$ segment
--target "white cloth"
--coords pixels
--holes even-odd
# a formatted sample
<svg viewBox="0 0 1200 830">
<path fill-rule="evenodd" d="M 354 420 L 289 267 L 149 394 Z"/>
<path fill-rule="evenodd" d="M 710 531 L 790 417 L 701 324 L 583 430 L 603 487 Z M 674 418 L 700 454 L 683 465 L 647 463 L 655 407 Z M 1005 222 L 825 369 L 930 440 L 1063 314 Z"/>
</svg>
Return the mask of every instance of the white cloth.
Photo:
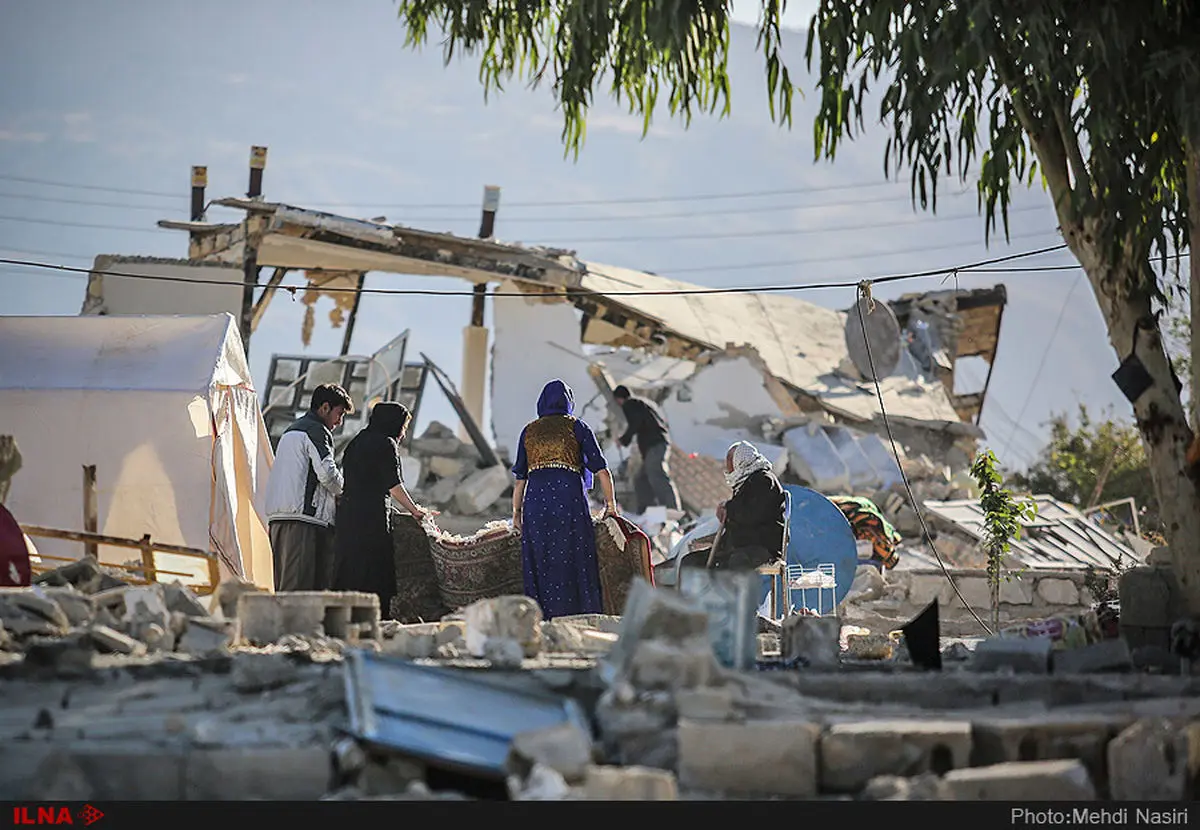
<svg viewBox="0 0 1200 830">
<path fill-rule="evenodd" d="M 726 481 L 732 490 L 736 493 L 748 477 L 755 472 L 772 470 L 772 463 L 750 443 L 745 441 L 739 441 L 731 446 L 732 455 L 733 471 L 726 474 Z"/>
</svg>

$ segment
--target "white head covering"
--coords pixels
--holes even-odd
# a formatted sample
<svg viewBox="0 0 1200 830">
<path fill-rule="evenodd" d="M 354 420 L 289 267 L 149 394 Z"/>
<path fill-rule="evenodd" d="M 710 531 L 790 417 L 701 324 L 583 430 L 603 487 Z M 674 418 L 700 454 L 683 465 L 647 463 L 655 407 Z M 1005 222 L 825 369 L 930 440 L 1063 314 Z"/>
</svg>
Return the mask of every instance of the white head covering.
<svg viewBox="0 0 1200 830">
<path fill-rule="evenodd" d="M 736 493 L 748 477 L 755 472 L 772 470 L 771 462 L 756 449 L 750 442 L 740 441 L 731 446 L 732 455 L 733 471 L 726 474 L 726 482 Z"/>
</svg>

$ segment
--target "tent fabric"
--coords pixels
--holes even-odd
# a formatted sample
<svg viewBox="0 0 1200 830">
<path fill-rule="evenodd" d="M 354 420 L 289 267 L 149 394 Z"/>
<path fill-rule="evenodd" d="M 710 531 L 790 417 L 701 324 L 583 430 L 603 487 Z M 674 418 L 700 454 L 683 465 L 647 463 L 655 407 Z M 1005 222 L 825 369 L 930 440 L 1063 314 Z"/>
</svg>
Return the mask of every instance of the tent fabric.
<svg viewBox="0 0 1200 830">
<path fill-rule="evenodd" d="M 0 431 L 14 435 L 26 463 L 13 481 L 7 504 L 23 523 L 73 531 L 82 528 L 82 466 L 96 465 L 100 533 L 137 540 L 147 533 L 156 541 L 216 552 L 222 577 L 239 576 L 270 590 L 273 577 L 268 535 L 255 503 L 274 461 L 237 325 L 229 314 L 205 316 L 0 317 Z M 208 564 L 195 558 L 157 554 L 156 567 L 207 579 Z M 42 555 L 76 558 L 82 554 L 82 544 L 39 539 Z M 120 563 L 140 558 L 137 550 L 100 546 L 101 561 Z"/>
</svg>

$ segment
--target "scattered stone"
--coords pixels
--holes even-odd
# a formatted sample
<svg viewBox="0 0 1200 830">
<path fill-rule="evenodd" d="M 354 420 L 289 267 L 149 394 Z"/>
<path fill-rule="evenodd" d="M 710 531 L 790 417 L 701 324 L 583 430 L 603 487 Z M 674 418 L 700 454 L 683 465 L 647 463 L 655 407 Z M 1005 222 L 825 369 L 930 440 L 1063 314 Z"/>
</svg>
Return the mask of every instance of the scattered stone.
<svg viewBox="0 0 1200 830">
<path fill-rule="evenodd" d="M 854 658 L 864 660 L 890 660 L 897 654 L 897 644 L 889 635 L 879 632 L 870 632 L 866 634 L 852 634 L 847 637 L 847 649 L 848 655 Z"/>
<path fill-rule="evenodd" d="M 678 787 L 675 776 L 669 771 L 638 766 L 615 767 L 611 766 L 591 766 L 587 769 L 583 791 L 583 798 L 590 800 L 623 801 L 658 801 L 678 799 Z"/>
<path fill-rule="evenodd" d="M 40 589 L 45 596 L 55 602 L 63 612 L 71 627 L 80 627 L 88 625 L 93 621 L 96 611 L 93 599 L 88 595 L 82 593 L 72 586 L 46 587 Z"/>
<path fill-rule="evenodd" d="M 439 478 L 463 478 L 469 472 L 466 461 L 461 458 L 449 456 L 432 456 L 427 459 L 428 471 Z"/>
<path fill-rule="evenodd" d="M 197 596 L 187 587 L 178 581 L 163 586 L 163 595 L 167 609 L 172 612 L 178 612 L 190 617 L 209 617 L 209 612 Z"/>
<path fill-rule="evenodd" d="M 1123 731 L 1107 745 L 1107 756 L 1110 797 L 1117 801 L 1188 801 L 1196 799 L 1196 784 L 1200 779 L 1200 723 L 1191 723 L 1181 728 L 1164 719 L 1138 721 Z"/>
<path fill-rule="evenodd" d="M 972 651 L 963 643 L 957 641 L 949 644 L 946 648 L 942 650 L 942 658 L 944 662 L 965 662 L 971 659 Z"/>
<path fill-rule="evenodd" d="M 616 689 L 610 689 L 603 693 L 596 706 L 595 717 L 608 756 L 615 762 L 627 766 L 642 766 L 673 770 L 677 763 L 678 743 L 674 727 L 675 715 L 670 701 L 651 697 L 640 699 L 631 688 L 626 687 L 625 694 L 618 695 Z"/>
<path fill-rule="evenodd" d="M 64 634 L 72 624 L 57 602 L 43 595 L 41 588 L 17 588 L 5 587 L 0 589 L 0 622 L 14 636 L 21 637 L 37 635 L 46 636 L 54 636 Z"/>
<path fill-rule="evenodd" d="M 481 513 L 498 501 L 511 484 L 510 472 L 502 465 L 496 465 L 474 471 L 459 484 L 455 493 L 454 503 L 458 513 L 469 516 Z"/>
<path fill-rule="evenodd" d="M 231 673 L 231 680 L 233 688 L 242 693 L 255 693 L 282 687 L 296 680 L 299 673 L 297 665 L 285 654 L 272 653 L 268 654 L 241 653 L 234 655 Z"/>
<path fill-rule="evenodd" d="M 187 619 L 182 635 L 178 640 L 177 649 L 181 652 L 197 656 L 202 656 L 227 650 L 235 638 L 236 624 L 232 621 L 221 620 L 210 618 L 191 617 Z"/>
<path fill-rule="evenodd" d="M 931 773 L 927 773 L 909 778 L 889 775 L 875 777 L 868 782 L 859 796 L 861 800 L 872 801 L 942 801 L 955 800 L 952 788 L 938 775 Z"/>
<path fill-rule="evenodd" d="M 34 577 L 33 581 L 35 585 L 62 587 L 70 586 L 85 594 L 92 595 L 111 588 L 127 584 L 104 572 L 96 557 L 85 556 L 81 559 Z"/>
<path fill-rule="evenodd" d="M 857 569 L 852 585 L 844 601 L 848 603 L 859 603 L 868 602 L 880 599 L 883 595 L 886 586 L 883 576 L 878 569 L 869 565 L 861 565 Z"/>
<path fill-rule="evenodd" d="M 718 676 L 719 669 L 707 637 L 694 637 L 689 641 L 679 644 L 659 641 L 647 641 L 638 644 L 629 667 L 629 679 L 635 688 L 648 690 L 661 689 L 675 690 L 693 688 L 708 685 Z"/>
<path fill-rule="evenodd" d="M 784 620 L 781 638 L 781 657 L 786 661 L 802 661 L 807 667 L 823 669 L 835 668 L 839 665 L 840 655 L 840 621 L 835 617 L 816 617 L 804 615 L 791 615 Z"/>
<path fill-rule="evenodd" d="M 569 783 L 577 783 L 584 780 L 588 768 L 593 762 L 592 740 L 590 736 L 573 724 L 563 723 L 552 727 L 519 733 L 513 737 L 511 748 L 512 761 L 519 769 L 522 765 L 543 766 L 554 770 Z"/>
<path fill-rule="evenodd" d="M 869 721 L 833 724 L 820 740 L 822 790 L 841 793 L 857 792 L 873 778 L 882 775 L 895 775 L 907 777 L 930 772 L 940 774 L 969 765 L 972 745 L 972 730 L 969 722 L 951 721 Z"/>
<path fill-rule="evenodd" d="M 1087 770 L 1079 760 L 1059 760 L 1003 763 L 991 766 L 970 768 L 951 771 L 943 778 L 958 801 L 1088 801 L 1097 799 L 1096 792 Z"/>
<path fill-rule="evenodd" d="M 485 645 L 489 639 L 510 640 L 518 642 L 524 657 L 535 657 L 540 653 L 542 642 L 542 612 L 535 600 L 523 596 L 512 595 L 480 600 L 465 609 L 466 627 L 465 639 L 468 652 L 475 657 L 485 657 Z"/>
<path fill-rule="evenodd" d="M 488 660 L 495 669 L 518 669 L 522 666 L 524 659 L 524 650 L 519 642 L 513 639 L 492 637 L 487 639 L 484 644 L 482 657 Z"/>
<path fill-rule="evenodd" d="M 307 591 L 270 594 L 263 592 L 245 592 L 239 596 L 237 615 L 240 625 L 240 639 L 255 646 L 271 645 L 290 633 L 306 637 L 331 637 L 350 643 L 378 639 L 380 617 L 379 600 L 377 594 L 360 592 Z"/>
<path fill-rule="evenodd" d="M 417 625 L 401 626 L 390 639 L 385 639 L 382 645 L 383 653 L 409 659 L 424 659 L 434 656 L 438 647 L 435 630 L 439 624 L 415 624 Z"/>
<path fill-rule="evenodd" d="M 1053 642 L 1047 637 L 992 637 L 981 641 L 976 646 L 970 666 L 972 670 L 982 672 L 994 672 L 1010 670 L 1016 673 L 1044 674 L 1049 672 Z"/>
<path fill-rule="evenodd" d="M 817 795 L 819 726 L 805 721 L 754 721 L 741 724 L 714 723 L 684 720 L 678 726 L 680 783 L 685 787 L 737 795 L 777 795 L 811 799 Z"/>
<path fill-rule="evenodd" d="M 91 639 L 86 632 L 80 631 L 58 638 L 35 637 L 26 642 L 24 648 L 24 661 L 27 666 L 50 669 L 67 676 L 85 674 L 90 671 L 93 665 L 94 652 Z"/>
<path fill-rule="evenodd" d="M 709 687 L 681 689 L 675 693 L 675 702 L 679 719 L 706 721 L 731 721 L 736 719 L 738 714 L 735 704 L 735 696 L 731 687 L 727 686 L 707 686 Z"/>
<path fill-rule="evenodd" d="M 538 801 L 563 800 L 569 797 L 571 789 L 561 774 L 551 768 L 538 764 L 534 764 L 527 777 L 523 778 L 515 775 L 508 777 L 507 782 L 510 799 L 516 801 Z"/>
<path fill-rule="evenodd" d="M 215 590 L 213 600 L 215 607 L 226 620 L 232 620 L 238 618 L 240 598 L 245 594 L 252 593 L 262 593 L 262 589 L 250 582 L 235 577 L 221 582 Z"/>
<path fill-rule="evenodd" d="M 145 654 L 147 650 L 146 645 L 118 631 L 103 625 L 93 625 L 88 630 L 89 635 L 99 649 L 108 652 L 126 655 L 141 656 Z"/>
<path fill-rule="evenodd" d="M 1052 666 L 1055 674 L 1074 674 L 1120 672 L 1132 670 L 1134 666 L 1129 647 L 1125 640 L 1117 638 L 1075 648 L 1055 650 L 1052 654 Z"/>
<path fill-rule="evenodd" d="M 413 439 L 411 443 L 411 450 L 413 454 L 427 457 L 436 456 L 455 456 L 463 453 L 464 446 L 453 430 L 439 422 L 434 421 L 430 423 L 425 432 L 420 436 Z"/>
</svg>

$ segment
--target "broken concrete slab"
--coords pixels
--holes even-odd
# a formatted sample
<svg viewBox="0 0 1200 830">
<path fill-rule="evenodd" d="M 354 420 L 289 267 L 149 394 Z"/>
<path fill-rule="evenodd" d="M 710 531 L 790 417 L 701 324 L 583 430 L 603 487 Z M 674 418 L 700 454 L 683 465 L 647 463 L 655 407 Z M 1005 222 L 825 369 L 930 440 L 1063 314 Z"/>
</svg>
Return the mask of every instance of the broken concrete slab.
<svg viewBox="0 0 1200 830">
<path fill-rule="evenodd" d="M 231 668 L 231 684 L 238 692 L 249 693 L 260 692 L 282 687 L 298 679 L 299 671 L 297 664 L 285 654 L 275 653 L 240 653 L 234 655 Z"/>
<path fill-rule="evenodd" d="M 693 601 L 677 592 L 656 589 L 639 576 L 631 584 L 617 642 L 600 664 L 600 676 L 610 685 L 627 677 L 636 651 L 640 643 L 657 640 L 678 644 L 692 641 L 698 637 L 708 638 L 709 625 L 708 614 Z"/>
<path fill-rule="evenodd" d="M 211 618 L 191 617 L 187 620 L 182 632 L 177 641 L 177 650 L 190 655 L 201 656 L 222 652 L 228 649 L 235 639 L 237 633 L 236 622 Z"/>
<path fill-rule="evenodd" d="M 379 600 L 376 594 L 356 592 L 312 591 L 269 594 L 264 592 L 246 592 L 239 594 L 237 615 L 240 625 L 239 641 L 259 646 L 271 645 L 287 634 L 333 637 L 350 643 L 378 638 L 380 618 Z"/>
<path fill-rule="evenodd" d="M 579 783 L 585 779 L 588 767 L 594 762 L 591 736 L 583 731 L 577 724 L 563 723 L 548 728 L 518 733 L 513 736 L 511 748 L 512 761 L 522 774 L 528 771 L 522 768 L 541 765 L 554 770 L 569 783 Z"/>
<path fill-rule="evenodd" d="M 784 620 L 781 636 L 781 657 L 786 661 L 801 661 L 810 668 L 819 669 L 829 669 L 838 667 L 840 659 L 840 641 L 841 623 L 836 617 L 818 617 L 806 615 L 791 615 Z"/>
<path fill-rule="evenodd" d="M 693 688 L 708 685 L 718 676 L 718 667 L 708 638 L 698 636 L 682 643 L 673 643 L 654 640 L 638 643 L 629 666 L 629 680 L 635 688 L 645 690 L 667 689 L 672 690 Z"/>
<path fill-rule="evenodd" d="M 956 800 L 971 801 L 1088 801 L 1097 799 L 1096 792 L 1085 766 L 1079 760 L 1053 760 L 1049 761 L 1014 762 L 950 771 L 943 779 L 953 792 Z"/>
<path fill-rule="evenodd" d="M 48 598 L 55 602 L 63 612 L 71 626 L 76 627 L 85 626 L 92 622 L 96 613 L 96 607 L 92 597 L 79 591 L 72 586 L 62 587 L 43 587 L 39 590 Z"/>
<path fill-rule="evenodd" d="M 1200 722 L 1189 723 L 1181 728 L 1167 719 L 1146 719 L 1133 724 L 1116 736 L 1107 746 L 1108 791 L 1111 798 L 1117 801 L 1188 801 L 1196 799 L 1197 784 L 1200 780 Z"/>
<path fill-rule="evenodd" d="M 142 656 L 148 651 L 145 644 L 107 626 L 101 625 L 93 625 L 87 629 L 89 635 L 99 650 L 112 653 L 136 656 Z"/>
<path fill-rule="evenodd" d="M 219 611 L 222 617 L 228 620 L 237 619 L 240 597 L 245 594 L 263 592 L 261 588 L 248 581 L 237 578 L 232 578 L 221 582 L 213 592 L 214 614 Z"/>
<path fill-rule="evenodd" d="M 612 760 L 625 766 L 635 765 L 673 770 L 677 762 L 678 750 L 673 704 L 669 697 L 644 696 L 640 699 L 630 686 L 604 691 L 595 707 L 595 717 L 605 749 Z"/>
<path fill-rule="evenodd" d="M 851 588 L 843 601 L 850 603 L 869 602 L 880 599 L 883 595 L 886 585 L 882 573 L 872 565 L 862 565 L 857 568 Z"/>
<path fill-rule="evenodd" d="M 675 703 L 679 718 L 696 721 L 732 721 L 737 719 L 739 714 L 736 706 L 737 696 L 731 686 L 709 686 L 696 688 L 683 688 L 675 692 Z"/>
<path fill-rule="evenodd" d="M 771 795 L 811 798 L 817 795 L 819 725 L 805 721 L 754 721 L 741 724 L 732 724 L 683 720 L 678 725 L 680 783 L 685 787 L 737 795 Z"/>
<path fill-rule="evenodd" d="M 454 503 L 458 513 L 465 515 L 476 515 L 483 512 L 499 500 L 512 483 L 510 472 L 502 464 L 473 471 L 459 484 L 455 493 Z"/>
<path fill-rule="evenodd" d="M 172 612 L 178 612 L 190 617 L 209 617 L 209 612 L 201 600 L 191 589 L 177 581 L 163 586 L 163 595 L 167 609 Z"/>
<path fill-rule="evenodd" d="M 757 654 L 757 612 L 762 577 L 754 573 L 712 571 L 698 568 L 685 568 L 679 574 L 679 591 L 706 613 L 708 620 L 708 638 L 717 661 L 726 668 L 747 671 L 754 667 Z"/>
<path fill-rule="evenodd" d="M 1118 638 L 1078 647 L 1055 650 L 1052 654 L 1051 664 L 1054 674 L 1076 674 L 1122 672 L 1131 671 L 1134 667 L 1131 651 L 1125 640 Z"/>
<path fill-rule="evenodd" d="M 463 458 L 454 456 L 434 455 L 426 459 L 428 471 L 439 478 L 456 478 L 460 480 L 470 472 L 467 461 Z"/>
<path fill-rule="evenodd" d="M 674 774 L 669 771 L 639 766 L 616 767 L 610 766 L 590 766 L 586 772 L 582 798 L 589 800 L 624 801 L 666 801 L 678 799 L 678 786 Z"/>
<path fill-rule="evenodd" d="M 1049 672 L 1053 642 L 1047 637 L 991 637 L 976 644 L 972 659 L 968 665 L 973 671 L 988 672 L 1011 671 L 1017 673 L 1045 674 Z"/>
<path fill-rule="evenodd" d="M 832 724 L 820 740 L 821 786 L 823 790 L 838 793 L 858 792 L 873 778 L 883 775 L 907 777 L 930 772 L 942 774 L 949 770 L 967 767 L 970 762 L 972 743 L 972 728 L 968 721 L 873 720 Z"/>
<path fill-rule="evenodd" d="M 515 641 L 523 657 L 535 657 L 540 653 L 542 646 L 542 612 L 536 601 L 528 597 L 516 595 L 508 595 L 478 601 L 465 609 L 465 643 L 467 651 L 473 656 L 485 657 L 489 641 Z"/>
<path fill-rule="evenodd" d="M 326 745 L 289 748 L 249 748 L 196 750 L 188 753 L 183 778 L 183 800 L 212 801 L 271 800 L 303 801 L 317 800 L 329 790 L 333 772 L 331 751 Z"/>
<path fill-rule="evenodd" d="M 1 587 L 0 592 L 0 622 L 12 633 L 18 636 L 29 634 L 41 634 L 52 635 L 65 632 L 71 624 L 69 619 L 57 602 L 45 595 L 40 587 Z"/>
</svg>

